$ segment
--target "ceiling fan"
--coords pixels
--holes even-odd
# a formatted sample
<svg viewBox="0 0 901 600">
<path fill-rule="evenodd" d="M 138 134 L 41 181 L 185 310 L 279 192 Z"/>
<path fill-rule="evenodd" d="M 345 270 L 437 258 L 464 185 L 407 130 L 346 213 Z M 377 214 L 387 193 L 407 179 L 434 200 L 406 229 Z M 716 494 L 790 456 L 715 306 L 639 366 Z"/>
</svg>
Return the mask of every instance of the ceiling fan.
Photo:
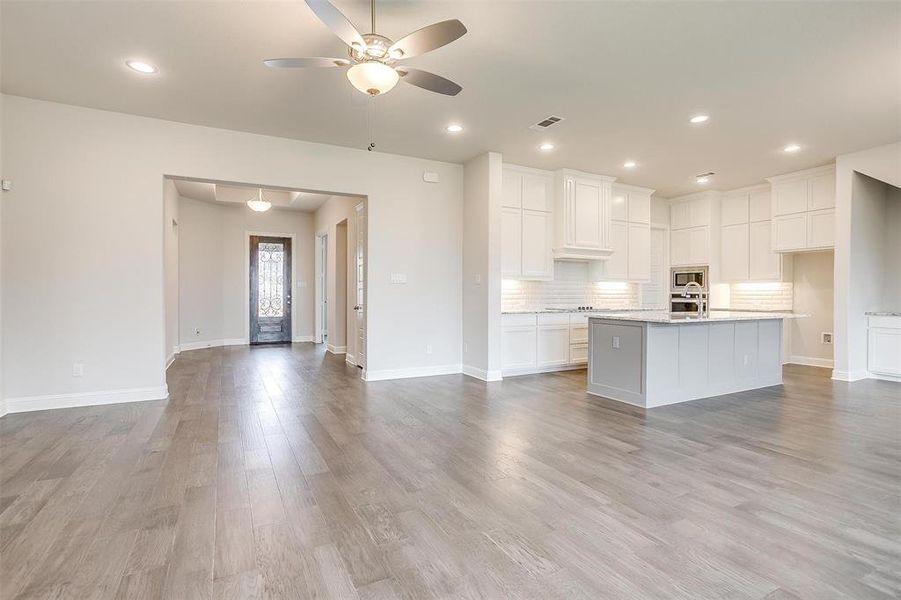
<svg viewBox="0 0 901 600">
<path fill-rule="evenodd" d="M 453 19 L 432 24 L 407 35 L 396 42 L 376 32 L 375 15 L 375 0 L 371 0 L 371 33 L 360 34 L 350 21 L 333 5 L 327 0 L 304 0 L 320 20 L 349 47 L 349 59 L 320 57 L 267 59 L 263 62 L 271 68 L 293 68 L 326 67 L 348 68 L 347 76 L 353 86 L 361 92 L 374 96 L 388 92 L 401 80 L 418 87 L 444 95 L 455 96 L 462 90 L 461 86 L 445 78 L 427 71 L 398 65 L 398 61 L 414 57 L 436 49 L 455 41 L 468 31 L 459 20 Z"/>
</svg>

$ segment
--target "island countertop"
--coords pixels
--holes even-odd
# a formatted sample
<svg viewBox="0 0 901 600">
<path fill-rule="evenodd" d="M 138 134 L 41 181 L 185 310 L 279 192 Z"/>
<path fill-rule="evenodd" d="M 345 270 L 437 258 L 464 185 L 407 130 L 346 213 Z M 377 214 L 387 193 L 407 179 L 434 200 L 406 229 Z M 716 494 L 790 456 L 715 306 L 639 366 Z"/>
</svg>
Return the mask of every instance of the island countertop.
<svg viewBox="0 0 901 600">
<path fill-rule="evenodd" d="M 711 310 L 708 315 L 698 318 L 694 312 L 678 313 L 673 313 L 662 311 L 624 311 L 590 315 L 590 320 L 607 320 L 630 321 L 665 324 L 675 324 L 729 321 L 762 320 L 778 320 L 803 317 L 807 315 L 788 312 L 759 312 L 741 311 Z"/>
</svg>

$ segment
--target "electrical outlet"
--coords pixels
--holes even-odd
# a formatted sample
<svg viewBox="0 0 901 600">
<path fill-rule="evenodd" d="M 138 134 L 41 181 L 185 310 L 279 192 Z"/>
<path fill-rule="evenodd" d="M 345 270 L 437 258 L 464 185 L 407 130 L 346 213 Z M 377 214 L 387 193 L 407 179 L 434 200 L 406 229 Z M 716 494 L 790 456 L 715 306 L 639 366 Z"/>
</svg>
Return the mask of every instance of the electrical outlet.
<svg viewBox="0 0 901 600">
<path fill-rule="evenodd" d="M 831 345 L 833 342 L 833 333 L 831 332 L 822 332 L 821 335 L 821 343 L 828 345 Z"/>
<path fill-rule="evenodd" d="M 743 366 L 747 366 L 749 363 L 749 355 L 745 354 L 743 356 Z"/>
<path fill-rule="evenodd" d="M 427 355 L 431 355 L 433 351 L 433 348 L 431 344 L 430 344 L 426 346 L 426 353 Z"/>
<path fill-rule="evenodd" d="M 84 373 L 84 363 L 73 363 L 72 368 L 72 377 L 83 377 Z"/>
<path fill-rule="evenodd" d="M 193 330 L 193 334 L 196 336 L 199 336 L 201 332 L 200 328 L 195 327 Z"/>
<path fill-rule="evenodd" d="M 620 347 L 620 337 L 618 336 L 613 336 L 612 341 L 612 348 L 615 349 L 619 349 Z"/>
</svg>

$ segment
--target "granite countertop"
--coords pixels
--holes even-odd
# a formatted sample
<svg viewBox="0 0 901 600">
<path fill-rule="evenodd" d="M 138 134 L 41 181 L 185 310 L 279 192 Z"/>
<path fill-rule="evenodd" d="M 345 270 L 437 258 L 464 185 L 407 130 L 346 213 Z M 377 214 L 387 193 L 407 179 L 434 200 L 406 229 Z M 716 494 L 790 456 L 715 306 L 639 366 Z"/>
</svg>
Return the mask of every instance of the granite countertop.
<svg viewBox="0 0 901 600">
<path fill-rule="evenodd" d="M 502 314 L 544 314 L 548 313 L 567 314 L 582 314 L 603 313 L 640 312 L 653 311 L 656 309 L 630 308 L 600 308 L 589 310 L 565 309 L 535 308 L 537 309 L 515 309 L 502 311 Z"/>
<path fill-rule="evenodd" d="M 869 311 L 864 314 L 870 316 L 897 316 L 901 317 L 901 312 L 885 311 Z"/>
<path fill-rule="evenodd" d="M 693 313 L 678 313 L 674 314 L 662 311 L 629 311 L 613 312 L 602 315 L 592 315 L 590 318 L 670 324 L 718 321 L 763 320 L 795 318 L 803 317 L 807 315 L 785 312 L 759 312 L 712 310 L 705 318 L 699 318 Z"/>
</svg>

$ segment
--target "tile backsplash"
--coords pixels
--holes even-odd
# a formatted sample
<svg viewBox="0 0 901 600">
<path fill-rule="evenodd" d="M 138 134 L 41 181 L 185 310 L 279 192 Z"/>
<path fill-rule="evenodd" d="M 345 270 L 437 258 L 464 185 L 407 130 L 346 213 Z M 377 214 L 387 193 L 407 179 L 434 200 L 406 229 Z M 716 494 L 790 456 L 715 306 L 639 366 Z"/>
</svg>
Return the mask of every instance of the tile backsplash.
<svg viewBox="0 0 901 600">
<path fill-rule="evenodd" d="M 559 261 L 555 263 L 555 279 L 551 281 L 533 281 L 503 280 L 502 285 L 502 311 L 556 307 L 573 308 L 578 306 L 589 305 L 598 308 L 634 308 L 639 306 L 640 292 L 638 284 L 623 282 L 591 282 L 588 278 L 588 263 Z"/>
<path fill-rule="evenodd" d="M 793 307 L 793 284 L 789 282 L 749 282 L 730 285 L 730 308 L 738 310 L 786 311 L 791 311 Z"/>
</svg>

